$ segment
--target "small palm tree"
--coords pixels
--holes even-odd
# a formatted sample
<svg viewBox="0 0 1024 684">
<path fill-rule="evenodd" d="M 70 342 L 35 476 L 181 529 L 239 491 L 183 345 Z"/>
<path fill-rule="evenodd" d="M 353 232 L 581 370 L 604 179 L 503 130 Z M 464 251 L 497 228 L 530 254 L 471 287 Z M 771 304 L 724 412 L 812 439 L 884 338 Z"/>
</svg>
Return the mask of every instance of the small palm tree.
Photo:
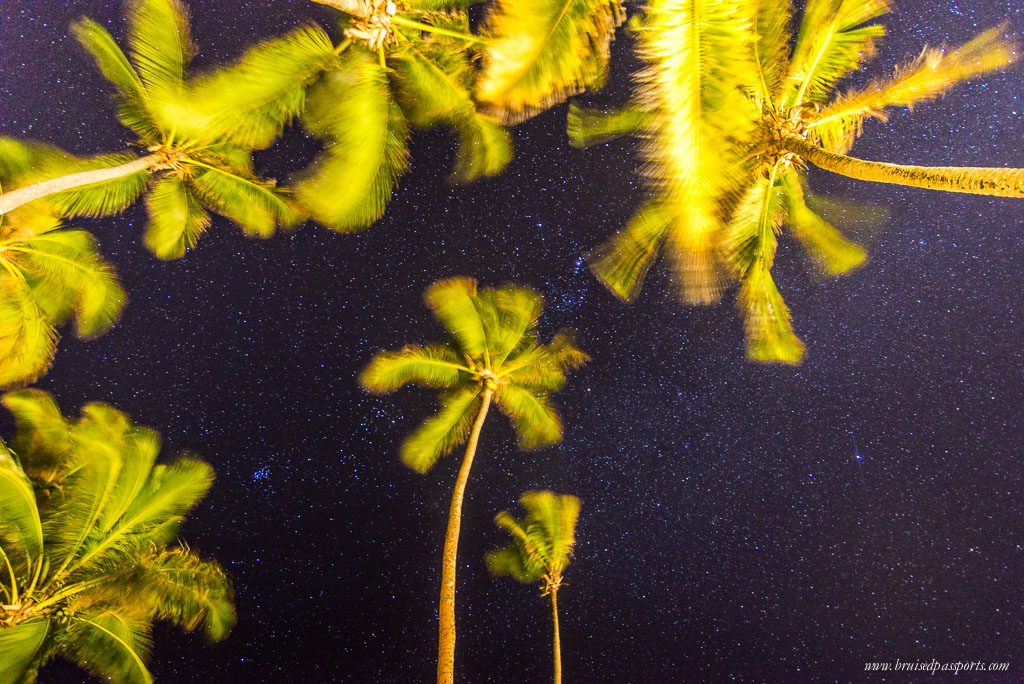
<svg viewBox="0 0 1024 684">
<path fill-rule="evenodd" d="M 867 255 L 808 207 L 805 171 L 806 162 L 853 178 L 925 188 L 1024 198 L 1024 170 L 996 168 L 925 168 L 864 161 L 845 156 L 869 119 L 885 120 L 891 107 L 908 107 L 940 96 L 966 79 L 1004 67 L 1015 59 L 1015 47 L 1001 37 L 1004 28 L 989 30 L 958 49 L 928 49 L 892 77 L 838 97 L 832 96 L 836 83 L 858 69 L 873 53 L 885 29 L 874 21 L 891 9 L 888 0 L 808 0 L 795 41 L 788 34 L 794 14 L 789 0 L 652 0 L 636 26 L 639 56 L 645 61 L 635 105 L 611 116 L 576 108 L 570 112 L 570 136 L 578 146 L 627 132 L 640 133 L 646 140 L 643 150 L 649 182 L 656 194 L 619 234 L 596 251 L 591 268 L 616 295 L 628 300 L 635 297 L 650 266 L 663 249 L 671 259 L 685 302 L 714 302 L 724 281 L 739 279 L 739 307 L 745 320 L 749 359 L 798 363 L 804 346 L 792 329 L 789 311 L 771 276 L 778 235 L 784 223 L 827 274 L 841 274 L 863 263 Z"/>
<path fill-rule="evenodd" d="M 485 560 L 490 573 L 495 576 L 508 575 L 523 583 L 542 582 L 542 595 L 551 595 L 554 642 L 554 683 L 561 684 L 561 664 L 557 593 L 563 582 L 563 573 L 569 563 L 575 543 L 575 528 L 580 508 L 580 499 L 570 495 L 557 495 L 550 491 L 528 491 L 521 497 L 520 504 L 528 511 L 523 521 L 517 521 L 506 511 L 499 512 L 494 522 L 513 536 L 512 546 L 487 553 Z"/>
<path fill-rule="evenodd" d="M 295 221 L 295 215 L 270 184 L 255 176 L 250 157 L 252 149 L 213 130 L 174 118 L 184 97 L 184 75 L 193 52 L 185 6 L 176 0 L 129 0 L 128 5 L 130 61 L 103 27 L 85 17 L 72 26 L 74 35 L 95 60 L 101 72 L 116 88 L 119 119 L 139 137 L 135 144 L 147 151 L 148 155 L 110 155 L 83 161 L 44 145 L 23 144 L 22 157 L 30 157 L 32 172 L 14 183 L 6 182 L 7 193 L 0 194 L 0 216 L 26 203 L 44 201 L 65 216 L 101 216 L 121 211 L 145 192 L 150 219 L 144 240 L 147 248 L 162 259 L 180 258 L 199 238 L 211 222 L 210 212 L 221 214 L 239 225 L 249 235 L 264 237 L 273 234 L 278 223 Z"/>
<path fill-rule="evenodd" d="M 58 216 L 40 207 L 30 209 L 27 205 L 0 217 L 0 387 L 19 386 L 33 381 L 48 369 L 56 350 L 58 328 L 73 316 L 75 320 L 77 337 L 91 338 L 102 334 L 116 322 L 125 303 L 125 295 L 113 271 L 101 258 L 91 235 L 85 231 L 63 229 Z M 15 155 L 4 155 L 12 147 L 0 138 L 0 182 L 14 176 Z"/>
<path fill-rule="evenodd" d="M 514 285 L 478 291 L 475 279 L 454 278 L 437 282 L 426 291 L 426 303 L 450 336 L 445 343 L 426 346 L 407 346 L 399 351 L 378 353 L 359 377 L 361 385 L 372 392 L 390 392 L 412 383 L 442 390 L 440 412 L 425 421 L 402 445 L 402 459 L 411 469 L 424 474 L 443 456 L 469 439 L 452 496 L 443 553 L 439 616 L 438 682 L 451 684 L 454 674 L 455 622 L 454 616 L 456 565 L 463 497 L 484 421 L 492 402 L 512 420 L 521 448 L 534 449 L 556 442 L 561 438 L 561 422 L 548 397 L 563 386 L 567 371 L 580 365 L 587 359 L 566 333 L 559 332 L 547 346 L 537 342 L 535 328 L 543 304 L 539 295 L 530 289 Z"/>
<path fill-rule="evenodd" d="M 153 619 L 166 619 L 188 630 L 201 628 L 211 640 L 223 639 L 236 621 L 230 582 L 217 563 L 202 560 L 181 542 L 172 545 L 183 517 L 207 491 L 214 477 L 210 465 L 190 457 L 155 466 L 160 437 L 153 431 L 133 425 L 126 415 L 104 404 L 87 404 L 76 422 L 65 421 L 49 394 L 32 389 L 4 394 L 3 402 L 15 415 L 18 428 L 10 449 L 0 441 L 0 640 L 0 682 L 34 682 L 39 669 L 56 656 L 67 658 L 98 676 L 122 682 L 151 682 L 146 665 Z"/>
</svg>

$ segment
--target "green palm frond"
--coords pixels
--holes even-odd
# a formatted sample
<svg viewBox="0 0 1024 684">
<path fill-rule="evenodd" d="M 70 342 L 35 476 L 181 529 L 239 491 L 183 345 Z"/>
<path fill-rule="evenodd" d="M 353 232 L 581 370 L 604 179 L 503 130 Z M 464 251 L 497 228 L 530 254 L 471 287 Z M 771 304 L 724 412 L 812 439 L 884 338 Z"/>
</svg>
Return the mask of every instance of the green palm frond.
<svg viewBox="0 0 1024 684">
<path fill-rule="evenodd" d="M 577 347 L 573 335 L 566 331 L 559 331 L 548 345 L 541 345 L 532 340 L 515 351 L 513 355 L 499 371 L 498 376 L 507 382 L 535 392 L 543 391 L 548 392 L 560 390 L 565 382 L 567 372 L 583 365 L 590 358 Z"/>
<path fill-rule="evenodd" d="M 655 201 L 642 207 L 622 230 L 594 251 L 589 257 L 591 271 L 612 293 L 626 301 L 633 301 L 640 292 L 645 276 L 656 258 L 668 232 L 671 218 L 667 211 Z"/>
<path fill-rule="evenodd" d="M 109 609 L 93 612 L 83 612 L 75 616 L 67 630 L 67 653 L 79 666 L 100 677 L 110 678 L 117 682 L 150 683 L 153 679 L 146 666 L 151 646 L 149 622 L 124 612 Z"/>
<path fill-rule="evenodd" d="M 520 448 L 528 451 L 552 444 L 561 440 L 562 431 L 561 420 L 544 393 L 536 393 L 521 387 L 509 384 L 502 387 L 495 395 L 495 402 L 500 410 L 511 419 L 516 432 Z"/>
<path fill-rule="evenodd" d="M 570 103 L 567 121 L 567 133 L 572 147 L 583 148 L 607 142 L 628 135 L 639 135 L 645 130 L 652 117 L 650 112 L 635 105 L 628 106 L 612 112 L 580 107 L 574 103 Z"/>
<path fill-rule="evenodd" d="M 761 75 L 753 84 L 756 99 L 762 101 L 771 100 L 780 89 L 788 71 L 789 55 L 789 26 L 793 12 L 791 0 L 751 0 L 754 14 L 754 25 L 757 37 L 753 44 L 756 54 L 756 63 Z"/>
<path fill-rule="evenodd" d="M 487 306 L 479 306 L 480 312 L 487 311 L 494 316 L 493 320 L 483 319 L 488 330 L 488 353 L 493 367 L 500 367 L 514 350 L 522 343 L 528 332 L 534 329 L 543 307 L 543 300 L 537 292 L 530 288 L 511 284 L 488 290 L 478 295 L 478 301 L 487 303 Z"/>
<path fill-rule="evenodd" d="M 326 149 L 296 185 L 296 198 L 314 219 L 335 230 L 352 231 L 368 226 L 382 216 L 398 177 L 409 166 L 407 145 L 408 127 L 399 107 L 391 97 L 385 73 L 372 53 L 363 48 L 351 48 L 342 56 L 342 68 L 329 72 L 308 91 L 306 107 L 302 120 L 311 133 L 328 141 Z"/>
<path fill-rule="evenodd" d="M 840 275 L 864 264 L 867 259 L 867 254 L 863 247 L 847 240 L 843 235 L 812 210 L 806 206 L 799 179 L 794 172 L 783 176 L 783 197 L 786 209 L 787 223 L 810 257 L 824 273 L 834 276 Z"/>
<path fill-rule="evenodd" d="M 408 9 L 431 12 L 438 11 L 451 11 L 461 9 L 484 2 L 486 0 L 408 0 L 402 4 Z"/>
<path fill-rule="evenodd" d="M 0 681 L 15 684 L 33 680 L 24 678 L 33 667 L 38 654 L 43 647 L 50 630 L 50 622 L 44 619 L 32 619 L 13 626 L 0 628 Z"/>
<path fill-rule="evenodd" d="M 27 384 L 34 381 L 48 369 L 55 353 L 58 335 L 54 326 L 35 298 L 32 288 L 26 282 L 22 273 L 16 271 L 16 275 L 0 274 L 0 388 Z"/>
<path fill-rule="evenodd" d="M 526 584 L 538 581 L 542 578 L 534 574 L 525 563 L 523 554 L 513 547 L 508 547 L 488 552 L 485 556 L 485 563 L 489 573 L 493 576 L 510 576 L 522 583 Z"/>
<path fill-rule="evenodd" d="M 441 388 L 448 388 L 457 384 L 463 374 L 472 372 L 458 356 L 448 346 L 438 345 L 426 347 L 409 345 L 397 352 L 384 351 L 377 354 L 359 376 L 359 383 L 368 390 L 377 393 L 390 392 L 408 384 L 416 384 L 428 387 Z"/>
<path fill-rule="evenodd" d="M 143 591 L 152 594 L 156 606 L 155 617 L 168 620 L 189 631 L 201 628 L 210 641 L 219 641 L 225 638 L 236 622 L 231 583 L 219 565 L 202 560 L 186 548 L 181 547 L 163 552 L 144 563 L 142 574 Z"/>
<path fill-rule="evenodd" d="M 722 285 L 714 246 L 722 224 L 719 207 L 724 197 L 744 186 L 743 148 L 754 132 L 756 112 L 743 93 L 756 66 L 753 59 L 753 21 L 748 4 L 718 0 L 657 0 L 649 7 L 648 18 L 638 36 L 640 55 L 646 64 L 640 78 L 639 100 L 652 108 L 651 133 L 643 149 L 650 183 L 662 197 L 662 205 L 669 216 L 668 247 L 685 302 L 702 303 L 717 300 Z"/>
<path fill-rule="evenodd" d="M 822 103 L 836 82 L 857 68 L 863 61 L 873 56 L 878 39 L 886 34 L 883 25 L 867 23 L 891 11 L 889 0 L 810 0 L 805 10 L 790 64 L 789 74 L 784 84 L 783 104 L 788 108 L 807 103 Z"/>
<path fill-rule="evenodd" d="M 71 446 L 70 431 L 53 397 L 47 393 L 35 388 L 4 393 L 2 402 L 15 418 L 17 431 L 11 443 L 20 460 L 21 467 L 33 481 L 51 481 L 55 479 L 68 450 Z"/>
<path fill-rule="evenodd" d="M 209 209 L 228 218 L 240 226 L 247 235 L 265 238 L 273 235 L 278 224 L 293 225 L 298 219 L 297 215 L 277 193 L 274 185 L 263 181 L 245 170 L 233 167 L 205 165 L 189 178 L 188 185 Z"/>
<path fill-rule="evenodd" d="M 442 395 L 440 411 L 423 422 L 421 426 L 408 437 L 402 445 L 401 458 L 407 466 L 419 473 L 426 473 L 440 457 L 449 453 L 467 440 L 475 416 L 481 404 L 478 387 L 468 386 L 453 390 Z"/>
<path fill-rule="evenodd" d="M 909 64 L 897 69 L 892 78 L 874 81 L 861 90 L 839 97 L 813 117 L 809 125 L 812 137 L 831 152 L 846 153 L 861 132 L 864 121 L 869 118 L 887 119 L 887 107 L 913 108 L 915 104 L 939 98 L 957 85 L 975 76 L 1004 68 L 1016 60 L 1017 47 L 1002 37 L 1006 30 L 1005 26 L 988 30 L 959 48 L 952 50 L 926 48 L 918 58 Z"/>
<path fill-rule="evenodd" d="M 180 93 L 171 93 L 157 104 L 162 120 L 175 125 L 177 135 L 185 139 L 206 144 L 226 140 L 237 146 L 252 149 L 262 149 L 268 146 L 279 136 L 284 125 L 303 112 L 306 87 L 320 74 L 334 64 L 333 46 L 329 37 L 319 26 L 311 25 L 298 28 L 283 36 L 265 41 L 250 50 L 233 64 L 196 79 Z"/>
<path fill-rule="evenodd" d="M 500 174 L 511 160 L 513 155 L 511 138 L 506 128 L 484 115 L 476 113 L 458 120 L 455 124 L 459 137 L 459 144 L 454 168 L 450 178 L 454 182 L 463 183 Z"/>
<path fill-rule="evenodd" d="M 186 68 L 195 50 L 191 41 L 186 10 L 183 4 L 177 0 L 130 0 L 128 7 L 129 29 L 129 42 L 133 62 L 145 88 L 155 93 L 164 90 L 177 90 L 182 85 Z"/>
<path fill-rule="evenodd" d="M 457 341 L 461 349 L 475 359 L 482 359 L 487 352 L 488 346 L 488 338 L 477 305 L 477 285 L 475 280 L 468 278 L 451 278 L 434 283 L 425 293 L 425 302 L 442 325 Z"/>
<path fill-rule="evenodd" d="M 144 239 L 145 245 L 150 252 L 162 259 L 176 259 L 182 257 L 188 249 L 193 248 L 210 223 L 210 216 L 188 189 L 180 178 L 174 175 L 166 175 L 154 183 L 146 198 L 149 220 Z"/>
<path fill-rule="evenodd" d="M 91 19 L 84 17 L 72 23 L 71 32 L 78 41 L 92 56 L 101 72 L 118 90 L 123 97 L 139 101 L 145 100 L 144 86 L 139 76 L 108 31 Z"/>
<path fill-rule="evenodd" d="M 487 19 L 484 32 L 489 38 L 484 51 L 483 68 L 475 96 L 496 116 L 507 123 L 519 122 L 586 89 L 602 86 L 606 75 L 610 43 L 616 28 L 625 18 L 625 12 L 619 0 L 536 0 L 526 3 L 509 0 L 497 0 Z"/>
<path fill-rule="evenodd" d="M 4 513 L 0 518 L 0 552 L 6 562 L 0 565 L 0 586 L 6 585 L 8 578 L 8 573 L 3 566 L 9 563 L 20 572 L 26 573 L 41 556 L 43 548 L 43 534 L 35 497 L 32 486 L 21 467 L 16 463 L 7 447 L 0 440 L 0 509 Z"/>
</svg>

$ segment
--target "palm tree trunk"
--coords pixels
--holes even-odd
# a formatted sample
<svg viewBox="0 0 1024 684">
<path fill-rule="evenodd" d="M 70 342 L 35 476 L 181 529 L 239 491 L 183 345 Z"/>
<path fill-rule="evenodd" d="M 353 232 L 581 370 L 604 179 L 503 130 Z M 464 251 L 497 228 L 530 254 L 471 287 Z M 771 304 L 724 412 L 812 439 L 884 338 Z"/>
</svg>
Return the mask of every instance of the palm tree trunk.
<svg viewBox="0 0 1024 684">
<path fill-rule="evenodd" d="M 561 684 L 561 668 L 560 639 L 559 624 L 557 602 L 557 589 L 552 588 L 551 593 L 554 634 L 554 684 Z"/>
<path fill-rule="evenodd" d="M 332 7 L 351 15 L 362 18 L 368 18 L 372 13 L 372 9 L 370 0 L 311 0 L 314 2 Z"/>
<path fill-rule="evenodd" d="M 73 173 L 46 180 L 0 194 L 0 216 L 27 203 L 55 193 L 97 183 L 116 180 L 150 168 L 165 160 L 167 155 L 159 154 L 152 154 L 115 167 L 91 170 Z"/>
<path fill-rule="evenodd" d="M 442 561 L 442 579 L 439 609 L 439 648 L 437 672 L 437 684 L 452 684 L 454 675 L 454 656 L 456 632 L 454 610 L 457 551 L 460 528 L 462 503 L 467 482 L 481 431 L 493 394 L 493 390 L 485 387 L 482 397 L 482 404 L 471 431 L 463 461 L 458 474 L 451 502 Z"/>
<path fill-rule="evenodd" d="M 973 167 L 929 167 L 902 165 L 862 160 L 827 151 L 797 136 L 784 135 L 782 139 L 783 147 L 823 169 L 860 180 L 904 185 L 914 187 L 955 192 L 1005 197 L 1024 198 L 1024 169 Z"/>
</svg>

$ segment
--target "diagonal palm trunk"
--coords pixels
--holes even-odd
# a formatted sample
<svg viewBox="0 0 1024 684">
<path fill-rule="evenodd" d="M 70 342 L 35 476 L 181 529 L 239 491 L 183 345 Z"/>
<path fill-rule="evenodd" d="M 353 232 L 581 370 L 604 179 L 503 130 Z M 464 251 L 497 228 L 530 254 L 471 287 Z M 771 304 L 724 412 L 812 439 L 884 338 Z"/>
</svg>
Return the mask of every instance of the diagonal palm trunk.
<svg viewBox="0 0 1024 684">
<path fill-rule="evenodd" d="M 314 2 L 332 7 L 353 16 L 365 18 L 370 16 L 373 12 L 373 9 L 370 0 L 311 0 Z"/>
<path fill-rule="evenodd" d="M 557 602 L 557 588 L 552 588 L 551 595 L 554 635 L 553 639 L 554 647 L 554 684 L 561 684 L 561 668 L 560 639 L 559 624 Z"/>
<path fill-rule="evenodd" d="M 463 461 L 458 474 L 451 502 L 442 560 L 442 582 L 439 609 L 439 648 L 437 672 L 437 684 L 452 684 L 454 675 L 454 656 L 456 632 L 454 610 L 457 551 L 460 528 L 462 503 L 469 474 L 477 446 L 479 437 L 493 394 L 493 389 L 486 387 L 482 394 L 482 404 L 471 431 Z"/>
<path fill-rule="evenodd" d="M 114 167 L 77 172 L 49 179 L 0 194 L 0 216 L 27 203 L 55 193 L 97 183 L 119 179 L 151 168 L 165 162 L 168 157 L 164 154 L 152 154 Z"/>
<path fill-rule="evenodd" d="M 862 160 L 827 151 L 797 136 L 784 135 L 782 139 L 783 147 L 823 169 L 859 180 L 897 184 L 928 189 L 1005 197 L 1024 198 L 1024 169 L 973 167 L 929 167 L 902 165 Z"/>
</svg>

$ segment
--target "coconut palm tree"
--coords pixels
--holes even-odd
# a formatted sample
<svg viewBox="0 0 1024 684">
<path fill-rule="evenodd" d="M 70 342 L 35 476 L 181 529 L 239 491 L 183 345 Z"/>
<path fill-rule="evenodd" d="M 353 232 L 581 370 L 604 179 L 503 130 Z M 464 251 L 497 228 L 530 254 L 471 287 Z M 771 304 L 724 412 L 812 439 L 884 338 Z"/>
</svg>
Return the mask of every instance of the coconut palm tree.
<svg viewBox="0 0 1024 684">
<path fill-rule="evenodd" d="M 487 553 L 485 560 L 490 573 L 495 576 L 508 575 L 523 583 L 542 583 L 542 595 L 551 595 L 553 623 L 554 663 L 554 683 L 561 684 L 561 664 L 557 593 L 563 582 L 563 574 L 569 563 L 575 543 L 575 528 L 580 508 L 580 499 L 570 495 L 557 495 L 550 491 L 528 491 L 520 499 L 520 504 L 528 511 L 523 521 L 517 521 L 505 510 L 495 516 L 495 523 L 513 536 L 513 545 Z"/>
<path fill-rule="evenodd" d="M 59 655 L 99 676 L 121 682 L 152 682 L 147 666 L 153 619 L 167 620 L 189 630 L 200 629 L 212 640 L 224 639 L 236 620 L 230 582 L 218 564 L 201 559 L 175 536 L 183 517 L 207 491 L 214 477 L 209 465 L 193 458 L 182 458 L 170 464 L 154 464 L 159 450 L 159 436 L 151 430 L 133 425 L 129 417 L 105 404 L 86 404 L 78 421 L 65 420 L 51 396 L 33 389 L 4 394 L 3 402 L 15 415 L 18 430 L 9 448 L 0 441 L 0 636 L 0 682 L 34 682 L 40 668 Z"/>
<path fill-rule="evenodd" d="M 176 0 L 129 0 L 128 9 L 130 61 L 107 31 L 95 22 L 84 17 L 72 26 L 73 34 L 95 60 L 102 74 L 115 86 L 119 120 L 137 135 L 137 143 L 147 154 L 109 155 L 83 162 L 46 145 L 24 144 L 24 154 L 32 158 L 31 173 L 5 185 L 7 191 L 0 195 L 0 215 L 27 203 L 43 201 L 65 216 L 101 216 L 121 211 L 145 192 L 150 219 L 144 240 L 148 249 L 162 259 L 180 258 L 210 225 L 210 212 L 225 216 L 253 236 L 266 237 L 273 234 L 278 223 L 295 221 L 296 215 L 274 190 L 273 184 L 255 176 L 250 157 L 252 148 L 190 122 L 187 127 L 173 117 L 174 103 L 184 99 L 184 75 L 193 52 L 185 6 Z"/>
<path fill-rule="evenodd" d="M 800 362 L 804 346 L 792 329 L 789 312 L 771 276 L 778 234 L 784 223 L 828 274 L 840 274 L 862 264 L 867 255 L 808 207 L 804 169 L 807 163 L 858 179 L 951 191 L 1024 198 L 1024 170 L 995 168 L 925 168 L 864 161 L 846 155 L 868 119 L 884 120 L 892 107 L 908 107 L 940 96 L 966 79 L 1005 67 L 1014 60 L 1015 47 L 1003 38 L 1004 28 L 989 30 L 958 49 L 928 49 L 893 75 L 841 96 L 832 96 L 837 82 L 860 68 L 873 53 L 885 30 L 875 20 L 890 10 L 889 0 L 808 0 L 795 41 L 787 33 L 794 14 L 789 0 L 652 0 L 636 28 L 639 55 L 643 60 L 635 106 L 610 116 L 577 108 L 570 112 L 570 135 L 578 146 L 627 131 L 641 134 L 649 184 L 656 193 L 623 230 L 595 252 L 591 269 L 615 294 L 630 301 L 639 291 L 645 274 L 662 248 L 672 261 L 684 301 L 695 303 L 715 301 L 725 280 L 740 280 L 738 304 L 745 320 L 748 358 L 760 361 Z"/>
<path fill-rule="evenodd" d="M 101 258 L 91 235 L 85 231 L 63 229 L 57 215 L 40 207 L 23 206 L 0 217 L 0 387 L 19 386 L 33 381 L 48 369 L 56 349 L 57 331 L 69 318 L 75 317 L 77 337 L 91 338 L 102 334 L 116 322 L 125 303 L 125 296 L 112 269 Z M 10 177 L 15 155 L 5 155 L 11 146 L 0 138 L 0 182 Z"/>
<path fill-rule="evenodd" d="M 397 352 L 380 351 L 358 377 L 363 387 L 373 392 L 389 392 L 411 383 L 442 390 L 440 411 L 426 421 L 403 442 L 401 456 L 407 467 L 424 474 L 442 457 L 469 439 L 452 496 L 443 553 L 439 616 L 438 682 L 450 684 L 454 675 L 456 562 L 463 497 L 484 421 L 492 401 L 512 422 L 521 448 L 533 450 L 561 439 L 561 422 L 548 397 L 563 386 L 567 371 L 580 366 L 587 358 L 565 332 L 558 332 L 547 346 L 536 340 L 535 326 L 543 306 L 540 296 L 530 289 L 515 285 L 478 291 L 475 279 L 453 278 L 436 282 L 426 291 L 426 304 L 449 334 L 445 343 L 423 346 L 407 346 Z"/>
</svg>

